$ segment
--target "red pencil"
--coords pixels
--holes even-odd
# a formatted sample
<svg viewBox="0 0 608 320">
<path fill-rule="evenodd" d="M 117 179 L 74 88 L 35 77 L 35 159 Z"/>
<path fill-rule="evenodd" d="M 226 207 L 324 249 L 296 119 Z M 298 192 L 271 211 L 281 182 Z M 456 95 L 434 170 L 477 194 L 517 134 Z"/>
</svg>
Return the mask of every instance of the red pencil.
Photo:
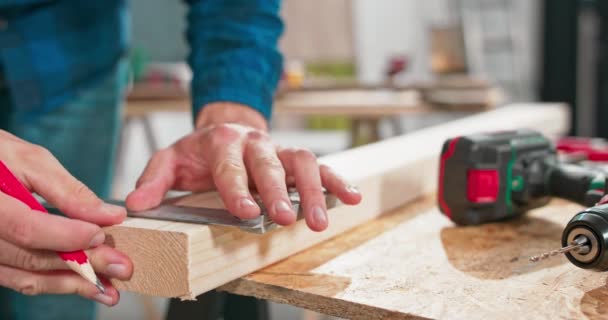
<svg viewBox="0 0 608 320">
<path fill-rule="evenodd" d="M 33 210 L 39 211 L 43 213 L 48 213 L 47 211 L 25 187 L 21 183 L 0 159 L 0 191 L 22 202 L 27 205 Z M 82 249 L 78 251 L 68 252 L 57 252 L 61 259 L 65 261 L 70 268 L 92 283 L 104 294 L 105 290 L 102 284 L 96 275 L 92 266 L 90 263 L 86 254 Z"/>
</svg>

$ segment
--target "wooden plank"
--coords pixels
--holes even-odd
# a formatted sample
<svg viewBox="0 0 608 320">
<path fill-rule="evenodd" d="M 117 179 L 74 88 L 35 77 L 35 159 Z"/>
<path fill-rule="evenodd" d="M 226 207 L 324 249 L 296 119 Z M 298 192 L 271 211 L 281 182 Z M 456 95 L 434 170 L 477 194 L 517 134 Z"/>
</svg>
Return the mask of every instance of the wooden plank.
<svg viewBox="0 0 608 320">
<path fill-rule="evenodd" d="M 358 186 L 363 195 L 363 200 L 359 206 L 340 206 L 329 211 L 330 221 L 328 229 L 320 233 L 310 231 L 303 220 L 291 226 L 278 229 L 263 235 L 249 234 L 233 228 L 137 219 L 127 219 L 123 224 L 106 228 L 109 244 L 128 254 L 133 259 L 135 268 L 131 281 L 113 283 L 120 289 L 151 295 L 191 299 L 204 292 L 218 287 L 344 232 L 376 217 L 382 213 L 400 206 L 418 197 L 434 190 L 437 177 L 437 158 L 444 140 L 449 137 L 481 131 L 527 127 L 537 128 L 548 136 L 554 136 L 565 132 L 568 124 L 567 108 L 560 104 L 541 105 L 515 105 L 499 109 L 398 137 L 320 158 L 319 162 L 327 164 L 340 174 Z M 218 201 L 213 197 L 206 197 L 214 201 Z"/>
<path fill-rule="evenodd" d="M 578 269 L 561 256 L 536 265 L 527 260 L 530 256 L 559 247 L 563 227 L 572 216 L 583 208 L 578 205 L 558 200 L 521 218 L 500 223 L 469 227 L 456 227 L 435 208 L 435 197 L 426 197 L 367 224 L 224 286 L 220 290 L 294 305 L 323 313 L 350 319 L 409 319 L 413 318 L 486 319 L 605 319 L 608 315 L 608 309 L 605 304 L 608 297 L 607 274 Z"/>
</svg>

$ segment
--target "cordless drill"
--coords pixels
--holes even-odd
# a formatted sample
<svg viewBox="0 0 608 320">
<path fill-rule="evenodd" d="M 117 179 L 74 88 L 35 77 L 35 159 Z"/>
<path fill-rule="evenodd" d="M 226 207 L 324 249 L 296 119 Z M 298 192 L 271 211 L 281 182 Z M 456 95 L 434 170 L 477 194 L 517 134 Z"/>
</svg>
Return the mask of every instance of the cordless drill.
<svg viewBox="0 0 608 320">
<path fill-rule="evenodd" d="M 562 243 L 565 247 L 559 253 L 565 253 L 570 261 L 581 268 L 608 269 L 608 254 L 604 254 L 608 245 L 608 205 L 595 206 L 605 193 L 606 179 L 605 174 L 599 170 L 559 162 L 557 152 L 551 141 L 538 132 L 531 130 L 518 130 L 476 134 L 452 138 L 445 141 L 441 152 L 438 193 L 438 204 L 441 212 L 459 225 L 473 225 L 504 220 L 518 216 L 529 210 L 546 205 L 552 197 L 563 198 L 591 208 L 577 214 L 568 224 L 564 230 Z"/>
</svg>

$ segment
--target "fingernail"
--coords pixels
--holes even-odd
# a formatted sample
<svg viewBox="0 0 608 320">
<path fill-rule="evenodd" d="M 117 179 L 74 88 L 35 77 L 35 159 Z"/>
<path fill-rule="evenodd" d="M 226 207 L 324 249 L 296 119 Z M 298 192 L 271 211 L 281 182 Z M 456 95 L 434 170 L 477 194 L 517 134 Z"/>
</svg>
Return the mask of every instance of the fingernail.
<svg viewBox="0 0 608 320">
<path fill-rule="evenodd" d="M 93 299 L 103 304 L 107 305 L 111 305 L 113 302 L 112 298 L 110 296 L 103 294 L 99 293 L 94 296 Z"/>
<path fill-rule="evenodd" d="M 313 210 L 313 218 L 315 221 L 317 225 L 322 226 L 326 224 L 327 222 L 327 216 L 324 210 L 320 207 L 314 207 Z"/>
<path fill-rule="evenodd" d="M 243 198 L 239 201 L 239 205 L 241 208 L 245 208 L 254 207 L 256 205 L 251 199 L 247 198 Z"/>
<path fill-rule="evenodd" d="M 358 194 L 360 193 L 357 187 L 351 185 L 346 188 L 349 193 Z"/>
<path fill-rule="evenodd" d="M 115 216 L 120 216 L 125 215 L 125 208 L 115 205 L 104 203 L 101 208 L 103 212 Z"/>
<path fill-rule="evenodd" d="M 279 214 L 277 213 L 281 212 L 287 212 L 291 213 L 293 211 L 290 205 L 286 202 L 282 200 L 278 200 L 280 201 L 275 202 L 275 207 L 274 205 L 275 213 Z"/>
<path fill-rule="evenodd" d="M 106 273 L 111 276 L 119 278 L 128 276 L 127 273 L 128 273 L 127 268 L 126 266 L 119 264 L 109 264 L 106 268 Z"/>
<path fill-rule="evenodd" d="M 99 231 L 92 239 L 89 245 L 89 247 L 96 247 L 104 243 L 105 239 L 105 234 L 103 231 Z"/>
</svg>

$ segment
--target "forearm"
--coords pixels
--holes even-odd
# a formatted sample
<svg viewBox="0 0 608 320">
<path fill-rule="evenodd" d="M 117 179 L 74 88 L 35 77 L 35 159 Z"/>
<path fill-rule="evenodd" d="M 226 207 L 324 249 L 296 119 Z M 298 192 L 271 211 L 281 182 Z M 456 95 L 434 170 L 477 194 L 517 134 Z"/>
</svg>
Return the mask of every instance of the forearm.
<svg viewBox="0 0 608 320">
<path fill-rule="evenodd" d="M 197 126 L 220 119 L 237 122 L 247 121 L 260 126 L 259 116 L 265 120 L 263 126 L 267 127 L 265 122 L 271 118 L 273 96 L 282 71 L 282 57 L 277 48 L 277 41 L 283 29 L 282 21 L 279 16 L 279 0 L 236 0 L 232 1 L 214 0 L 191 0 L 188 17 L 189 25 L 187 35 L 191 50 L 188 61 L 193 71 L 192 91 L 193 113 Z M 220 106 L 231 105 L 230 110 L 220 110 Z M 251 108 L 254 112 L 249 112 L 243 106 Z M 206 109 L 214 110 L 209 113 Z M 240 113 L 232 110 L 240 110 Z"/>
</svg>

